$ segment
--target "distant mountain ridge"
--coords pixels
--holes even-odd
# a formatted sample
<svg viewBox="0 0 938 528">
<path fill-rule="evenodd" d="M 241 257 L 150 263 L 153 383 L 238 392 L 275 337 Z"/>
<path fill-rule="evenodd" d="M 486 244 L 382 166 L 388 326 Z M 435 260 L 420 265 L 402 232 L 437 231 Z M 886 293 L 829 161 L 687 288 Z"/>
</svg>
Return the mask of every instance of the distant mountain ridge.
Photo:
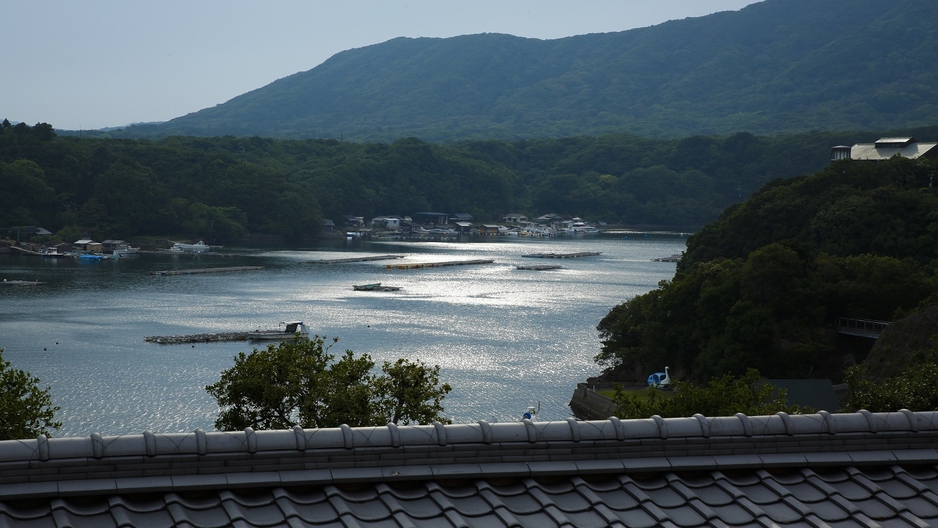
<svg viewBox="0 0 938 528">
<path fill-rule="evenodd" d="M 360 141 L 389 141 L 401 137 L 417 137 L 431 142 L 486 138 L 515 139 L 627 132 L 648 137 L 682 137 L 699 134 L 728 134 L 742 130 L 762 135 L 810 130 L 862 130 L 926 126 L 938 122 L 938 23 L 933 2 L 926 0 L 767 0 L 742 9 L 620 32 L 541 40 L 498 34 L 469 35 L 449 38 L 398 38 L 380 44 L 341 52 L 311 70 L 292 75 L 218 105 L 161 124 L 130 126 L 113 136 L 222 135 L 342 139 Z"/>
</svg>

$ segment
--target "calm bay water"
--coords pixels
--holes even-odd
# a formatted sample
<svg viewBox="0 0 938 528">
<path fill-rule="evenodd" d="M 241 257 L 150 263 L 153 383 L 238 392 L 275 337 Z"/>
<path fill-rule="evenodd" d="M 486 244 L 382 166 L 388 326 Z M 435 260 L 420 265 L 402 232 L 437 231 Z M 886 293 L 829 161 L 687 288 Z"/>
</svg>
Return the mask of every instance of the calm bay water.
<svg viewBox="0 0 938 528">
<path fill-rule="evenodd" d="M 203 389 L 233 364 L 233 356 L 254 346 L 246 343 L 201 343 L 193 345 L 158 345 L 144 342 L 144 336 L 249 330 L 274 326 L 285 320 L 305 320 L 314 333 L 340 339 L 333 352 L 369 353 L 378 364 L 404 357 L 441 365 L 441 378 L 454 388 L 444 402 L 447 414 L 455 423 L 517 420 L 528 405 L 541 405 L 541 420 L 560 420 L 571 415 L 567 405 L 577 382 L 599 372 L 592 358 L 600 350 L 596 324 L 614 306 L 673 277 L 675 264 L 651 261 L 684 250 L 684 236 L 657 233 L 530 240 L 498 236 L 456 243 L 342 241 L 303 249 L 263 250 L 224 249 L 236 256 L 142 255 L 135 259 L 99 262 L 0 255 L 0 279 L 46 281 L 45 286 L 0 288 L 0 344 L 6 360 L 40 378 L 42 386 L 50 386 L 63 426 L 57 436 L 117 435 L 144 432 L 187 432 L 199 428 L 213 430 L 218 407 Z M 402 270 L 386 269 L 387 261 L 340 264 L 312 264 L 310 260 L 389 254 L 405 255 L 398 263 L 493 259 L 494 264 Z M 230 266 L 264 266 L 258 271 L 161 277 L 149 275 L 153 270 L 225 267 Z M 560 260 L 522 258 L 531 253 L 570 253 L 599 250 L 600 256 Z M 403 288 L 397 292 L 355 292 L 351 285 L 377 282 Z M 518 264 L 561 264 L 564 269 L 547 271 L 516 270 Z"/>
</svg>

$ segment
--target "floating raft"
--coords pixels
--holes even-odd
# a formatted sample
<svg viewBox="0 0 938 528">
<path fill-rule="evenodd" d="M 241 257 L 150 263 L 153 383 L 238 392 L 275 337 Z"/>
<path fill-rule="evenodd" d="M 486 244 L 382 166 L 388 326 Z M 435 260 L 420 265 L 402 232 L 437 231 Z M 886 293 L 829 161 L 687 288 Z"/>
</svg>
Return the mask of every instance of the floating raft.
<svg viewBox="0 0 938 528">
<path fill-rule="evenodd" d="M 32 286 L 44 284 L 46 283 L 38 281 L 13 280 L 4 279 L 0 284 L 0 286 Z"/>
<path fill-rule="evenodd" d="M 323 264 L 329 264 L 348 263 L 372 261 L 398 259 L 403 258 L 403 255 L 383 255 L 381 256 L 359 257 L 332 259 L 326 259 L 305 261 L 306 263 Z"/>
<path fill-rule="evenodd" d="M 593 256 L 597 256 L 601 254 L 601 252 L 578 252 L 576 253 L 565 253 L 561 254 L 555 253 L 545 253 L 522 255 L 522 257 L 531 258 L 549 258 L 553 259 L 574 258 Z"/>
<path fill-rule="evenodd" d="M 247 341 L 249 338 L 249 332 L 225 332 L 223 333 L 214 333 L 181 335 L 159 336 L 150 336 L 143 338 L 147 342 L 151 342 L 161 344 L 177 344 L 207 342 L 242 341 Z"/>
<path fill-rule="evenodd" d="M 253 271 L 263 269 L 263 266 L 237 266 L 233 267 L 213 268 L 203 268 L 180 270 L 172 270 L 152 271 L 150 275 L 165 276 L 199 274 L 228 272 L 241 271 Z"/>
<path fill-rule="evenodd" d="M 386 265 L 386 269 L 410 269 L 427 268 L 453 266 L 485 264 L 490 264 L 495 262 L 491 259 L 481 259 L 479 260 L 455 261 L 450 261 L 426 263 L 393 264 Z"/>
<path fill-rule="evenodd" d="M 560 265 L 553 265 L 545 264 L 543 265 L 518 265 L 517 268 L 519 270 L 537 270 L 535 271 L 550 270 L 560 269 L 563 267 Z"/>
<path fill-rule="evenodd" d="M 353 285 L 353 290 L 358 291 L 377 291 L 382 292 L 399 291 L 402 287 L 390 286 L 382 286 L 381 283 L 376 283 L 372 284 L 358 285 Z"/>
</svg>

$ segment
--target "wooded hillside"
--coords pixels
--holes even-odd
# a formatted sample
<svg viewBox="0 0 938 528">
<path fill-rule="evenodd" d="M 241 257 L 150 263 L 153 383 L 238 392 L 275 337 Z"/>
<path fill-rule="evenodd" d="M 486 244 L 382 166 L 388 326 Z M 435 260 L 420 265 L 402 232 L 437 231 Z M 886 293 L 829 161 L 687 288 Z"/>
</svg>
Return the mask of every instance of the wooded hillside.
<svg viewBox="0 0 938 528">
<path fill-rule="evenodd" d="M 938 122 L 938 47 L 938 15 L 931 0 L 766 0 L 735 12 L 726 12 L 615 33 L 585 35 L 553 40 L 537 40 L 497 34 L 468 35 L 450 38 L 403 38 L 339 53 L 317 67 L 284 78 L 215 106 L 161 124 L 134 126 L 110 135 L 126 137 L 160 137 L 168 135 L 257 136 L 391 142 L 402 137 L 416 137 L 429 142 L 450 142 L 465 139 L 515 139 L 627 133 L 645 137 L 679 138 L 703 134 L 730 135 L 741 130 L 761 135 L 820 130 L 868 130 L 926 126 Z"/>
<path fill-rule="evenodd" d="M 751 198 L 724 211 L 717 220 L 689 238 L 688 249 L 675 277 L 655 290 L 617 305 L 598 325 L 604 345 L 597 359 L 611 377 L 633 381 L 667 365 L 679 377 L 701 381 L 728 373 L 740 376 L 752 367 L 768 378 L 842 378 L 844 365 L 864 359 L 838 348 L 833 326 L 836 316 L 891 321 L 938 300 L 938 191 L 931 181 L 938 167 L 935 163 L 898 158 L 880 162 L 842 160 L 813 175 L 772 181 Z"/>
<path fill-rule="evenodd" d="M 875 140 L 879 133 L 849 134 L 816 133 L 763 138 L 743 132 L 726 137 L 694 137 L 678 140 L 654 140 L 625 135 L 515 141 L 472 141 L 446 146 L 406 138 L 389 144 L 340 142 L 333 140 L 279 140 L 255 137 L 173 137 L 157 140 L 100 139 L 58 136 L 50 124 L 12 126 L 6 120 L 0 127 L 0 226 L 41 225 L 54 232 L 68 228 L 66 239 L 87 232 L 101 238 L 180 234 L 219 241 L 250 233 L 300 237 L 315 236 L 326 218 L 340 223 L 345 214 L 372 218 L 379 215 L 411 215 L 422 210 L 472 214 L 477 221 L 498 222 L 508 213 L 520 213 L 532 218 L 548 213 L 582 217 L 595 222 L 666 227 L 689 230 L 713 220 L 727 205 L 743 200 L 769 180 L 811 173 L 828 164 L 830 145 Z M 938 130 L 919 130 L 921 137 L 938 137 Z"/>
</svg>

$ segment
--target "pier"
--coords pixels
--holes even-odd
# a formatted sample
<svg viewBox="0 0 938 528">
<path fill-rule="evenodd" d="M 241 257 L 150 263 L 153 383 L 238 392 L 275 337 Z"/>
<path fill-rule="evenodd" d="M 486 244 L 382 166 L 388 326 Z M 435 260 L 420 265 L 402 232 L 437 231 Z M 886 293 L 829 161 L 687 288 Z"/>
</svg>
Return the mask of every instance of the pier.
<svg viewBox="0 0 938 528">
<path fill-rule="evenodd" d="M 349 263 L 384 260 L 399 259 L 405 257 L 402 255 L 383 255 L 381 256 L 357 257 L 334 259 L 328 259 L 304 261 L 304 263 L 321 264 L 332 264 Z"/>
<path fill-rule="evenodd" d="M 578 252 L 574 253 L 545 253 L 522 255 L 522 257 L 529 258 L 544 258 L 555 259 L 576 258 L 593 256 L 597 256 L 601 254 L 601 252 Z"/>
<path fill-rule="evenodd" d="M 490 264 L 495 262 L 491 259 L 478 259 L 480 260 L 451 261 L 424 263 L 392 264 L 385 265 L 387 269 L 411 269 L 428 268 L 452 266 Z"/>
<path fill-rule="evenodd" d="M 263 266 L 235 266 L 233 267 L 211 268 L 202 268 L 179 270 L 168 270 L 154 271 L 150 272 L 151 275 L 160 276 L 165 276 L 186 275 L 197 274 L 216 273 L 242 271 L 253 271 L 263 269 Z"/>
</svg>

